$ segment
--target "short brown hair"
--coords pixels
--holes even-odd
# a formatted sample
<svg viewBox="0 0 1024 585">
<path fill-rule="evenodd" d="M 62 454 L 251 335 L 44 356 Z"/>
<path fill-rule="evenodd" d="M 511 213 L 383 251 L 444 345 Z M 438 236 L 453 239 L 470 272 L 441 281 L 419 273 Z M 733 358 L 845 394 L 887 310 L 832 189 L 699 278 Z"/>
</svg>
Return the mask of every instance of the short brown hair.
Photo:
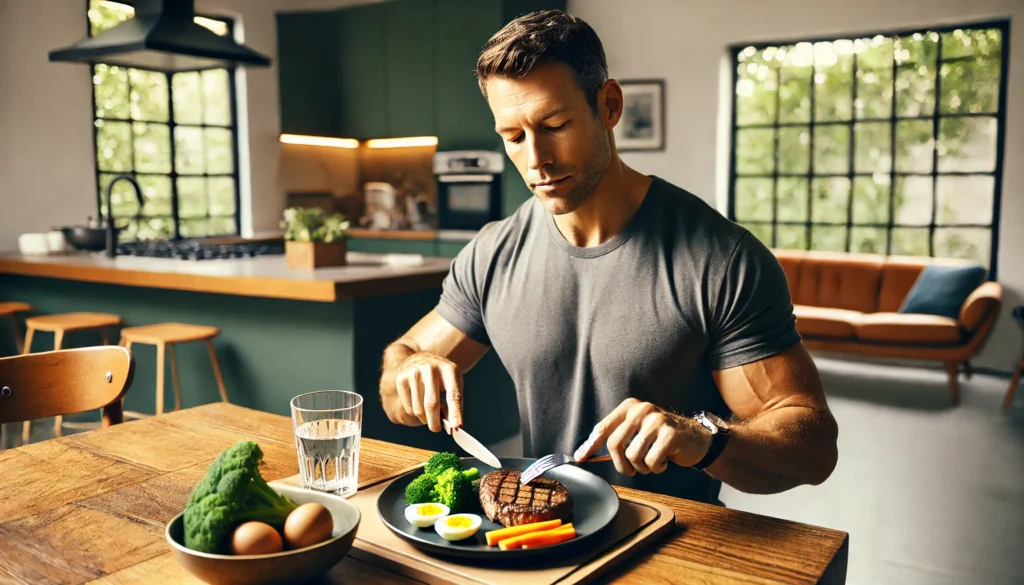
<svg viewBox="0 0 1024 585">
<path fill-rule="evenodd" d="M 567 65 L 574 73 L 578 82 L 595 114 L 598 112 L 597 95 L 608 79 L 607 63 L 602 43 L 593 28 L 583 20 L 559 10 L 544 10 L 523 15 L 510 22 L 488 40 L 477 61 L 477 75 L 480 88 L 486 98 L 485 84 L 488 78 L 493 76 L 510 78 L 523 77 L 542 64 L 554 61 Z"/>
</svg>

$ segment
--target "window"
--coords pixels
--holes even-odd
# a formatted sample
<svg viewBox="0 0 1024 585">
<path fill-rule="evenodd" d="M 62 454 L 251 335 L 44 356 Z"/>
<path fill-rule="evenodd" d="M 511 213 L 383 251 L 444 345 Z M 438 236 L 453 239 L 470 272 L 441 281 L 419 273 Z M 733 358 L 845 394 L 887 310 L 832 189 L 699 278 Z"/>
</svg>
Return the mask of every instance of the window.
<svg viewBox="0 0 1024 585">
<path fill-rule="evenodd" d="M 801 43 L 735 47 L 733 130 L 729 215 L 771 247 L 966 258 L 995 269 L 1005 110 L 1007 23 L 913 32 Z"/>
<path fill-rule="evenodd" d="M 123 240 L 239 234 L 238 200 L 237 137 L 234 106 L 234 76 L 226 69 L 169 74 L 114 66 L 96 65 L 93 69 L 94 125 L 98 195 L 101 217 L 107 214 L 105 197 L 107 186 L 116 175 L 123 173 L 133 175 L 142 187 L 145 205 L 140 208 L 129 183 L 123 181 L 115 184 L 111 205 L 114 218 L 127 227 L 120 235 Z M 90 0 L 88 10 L 91 35 L 131 18 L 134 12 L 130 6 L 103 0 Z M 220 35 L 231 34 L 231 21 L 197 17 L 195 21 Z"/>
</svg>

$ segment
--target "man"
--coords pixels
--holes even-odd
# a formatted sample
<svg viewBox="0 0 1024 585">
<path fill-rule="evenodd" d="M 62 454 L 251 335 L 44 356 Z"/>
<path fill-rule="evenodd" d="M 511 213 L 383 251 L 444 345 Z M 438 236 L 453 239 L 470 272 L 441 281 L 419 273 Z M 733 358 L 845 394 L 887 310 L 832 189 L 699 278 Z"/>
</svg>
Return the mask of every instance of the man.
<svg viewBox="0 0 1024 585">
<path fill-rule="evenodd" d="M 603 46 L 590 25 L 558 10 L 521 16 L 491 38 L 479 58 L 476 73 L 508 155 L 535 196 L 510 217 L 487 225 L 453 262 L 438 306 L 385 351 L 380 394 L 391 421 L 441 431 L 444 418 L 454 427 L 462 426 L 463 374 L 492 346 L 516 383 L 526 456 L 568 452 L 581 461 L 607 446 L 614 464 L 586 466 L 615 484 L 716 503 L 721 480 L 745 492 L 771 493 L 825 481 L 837 462 L 837 426 L 827 406 L 817 371 L 798 335 L 786 278 L 773 254 L 755 238 L 690 193 L 624 165 L 616 153 L 613 132 L 624 108 L 621 87 L 608 77 Z"/>
</svg>

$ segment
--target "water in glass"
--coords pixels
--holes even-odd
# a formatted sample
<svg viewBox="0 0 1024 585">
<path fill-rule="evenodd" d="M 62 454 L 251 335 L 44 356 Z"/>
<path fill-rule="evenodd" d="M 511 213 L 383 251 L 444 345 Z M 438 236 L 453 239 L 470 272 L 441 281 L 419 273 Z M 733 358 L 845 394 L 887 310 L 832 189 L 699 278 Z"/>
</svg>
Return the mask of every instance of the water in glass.
<svg viewBox="0 0 1024 585">
<path fill-rule="evenodd" d="M 328 391 L 311 393 L 296 397 L 292 402 L 293 424 L 302 486 L 307 488 L 345 496 L 353 495 L 357 490 L 362 398 L 353 393 Z"/>
</svg>

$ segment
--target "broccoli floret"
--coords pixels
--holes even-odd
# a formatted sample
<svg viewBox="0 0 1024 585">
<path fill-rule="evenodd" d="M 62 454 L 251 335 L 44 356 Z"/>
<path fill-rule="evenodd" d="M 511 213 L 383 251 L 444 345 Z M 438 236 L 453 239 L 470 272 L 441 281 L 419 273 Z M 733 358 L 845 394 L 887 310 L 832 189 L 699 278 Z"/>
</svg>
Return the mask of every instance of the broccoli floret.
<svg viewBox="0 0 1024 585">
<path fill-rule="evenodd" d="M 296 503 L 272 489 L 260 474 L 258 467 L 263 455 L 259 446 L 250 441 L 242 441 L 220 453 L 216 459 L 209 467 L 205 476 L 193 489 L 184 513 L 185 545 L 189 548 L 200 552 L 219 553 L 227 551 L 231 533 L 239 525 L 248 521 L 261 521 L 281 530 L 289 513 L 297 507 Z"/>
<path fill-rule="evenodd" d="M 458 471 L 462 471 L 463 467 L 461 460 L 455 453 L 447 452 L 441 452 L 435 454 L 428 459 L 424 469 L 424 473 L 436 477 L 447 469 L 454 469 Z"/>
<path fill-rule="evenodd" d="M 464 471 L 463 474 L 466 478 L 472 481 L 477 481 L 480 477 L 479 470 L 475 467 Z"/>
<path fill-rule="evenodd" d="M 468 479 L 464 473 L 454 469 L 447 469 L 438 476 L 436 485 L 432 493 L 434 501 L 444 504 L 454 513 L 461 512 L 472 499 L 472 480 Z"/>
<path fill-rule="evenodd" d="M 427 503 L 432 502 L 432 493 L 436 484 L 436 480 L 432 475 L 423 474 L 412 481 L 407 487 L 405 493 L 407 505 Z"/>
</svg>

